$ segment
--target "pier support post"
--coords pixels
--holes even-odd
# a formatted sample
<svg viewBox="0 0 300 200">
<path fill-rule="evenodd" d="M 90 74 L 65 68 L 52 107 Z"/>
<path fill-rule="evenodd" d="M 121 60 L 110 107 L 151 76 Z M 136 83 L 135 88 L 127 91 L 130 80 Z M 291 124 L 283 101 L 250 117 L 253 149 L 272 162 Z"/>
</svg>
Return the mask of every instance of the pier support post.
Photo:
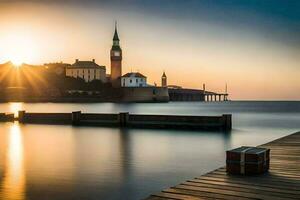
<svg viewBox="0 0 300 200">
<path fill-rule="evenodd" d="M 76 112 L 72 112 L 72 125 L 80 125 L 81 115 L 81 111 L 74 111 Z"/>
<path fill-rule="evenodd" d="M 18 119 L 20 123 L 24 123 L 25 121 L 25 117 L 26 111 L 18 111 Z"/>
<path fill-rule="evenodd" d="M 119 119 L 120 127 L 126 127 L 128 123 L 129 117 L 129 112 L 123 112 L 119 113 Z"/>
<path fill-rule="evenodd" d="M 223 121 L 223 130 L 228 131 L 230 131 L 232 128 L 232 115 L 230 114 L 224 114 L 222 115 Z"/>
</svg>

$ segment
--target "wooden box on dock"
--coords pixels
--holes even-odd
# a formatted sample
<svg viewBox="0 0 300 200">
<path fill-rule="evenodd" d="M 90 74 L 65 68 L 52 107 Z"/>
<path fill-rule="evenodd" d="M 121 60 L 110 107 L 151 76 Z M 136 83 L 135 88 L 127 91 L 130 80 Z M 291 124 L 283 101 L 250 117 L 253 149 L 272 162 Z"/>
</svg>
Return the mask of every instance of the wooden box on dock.
<svg viewBox="0 0 300 200">
<path fill-rule="evenodd" d="M 242 146 L 242 147 L 237 148 L 226 152 L 226 169 L 229 174 L 243 174 L 247 175 L 256 174 L 261 174 L 268 171 L 269 167 L 270 157 L 270 149 L 253 147 Z"/>
</svg>

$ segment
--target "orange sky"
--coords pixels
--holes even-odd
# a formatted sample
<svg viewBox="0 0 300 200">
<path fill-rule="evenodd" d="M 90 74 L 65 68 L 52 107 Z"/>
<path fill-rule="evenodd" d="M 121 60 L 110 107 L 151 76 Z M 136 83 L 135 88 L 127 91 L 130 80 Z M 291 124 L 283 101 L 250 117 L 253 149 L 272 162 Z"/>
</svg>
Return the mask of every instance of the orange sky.
<svg viewBox="0 0 300 200">
<path fill-rule="evenodd" d="M 166 18 L 158 20 L 155 16 L 104 7 L 81 7 L 70 5 L 47 5 L 32 3 L 21 4 L 17 3 L 0 3 L 0 63 L 12 60 L 34 64 L 61 61 L 72 64 L 77 57 L 81 60 L 90 60 L 94 58 L 98 64 L 107 66 L 107 71 L 110 72 L 109 52 L 112 42 L 114 20 L 118 19 L 119 29 L 119 34 L 123 51 L 123 73 L 130 71 L 139 71 L 146 75 L 150 84 L 154 82 L 160 83 L 161 75 L 164 69 L 168 77 L 168 83 L 193 88 L 201 88 L 204 82 L 208 90 L 223 92 L 227 82 L 231 99 L 280 100 L 300 100 L 300 54 L 299 45 L 291 46 L 281 41 L 276 41 L 251 31 L 240 28 L 227 27 L 221 24 L 215 24 L 204 21 L 200 21 L 195 24 L 193 20 Z"/>
</svg>

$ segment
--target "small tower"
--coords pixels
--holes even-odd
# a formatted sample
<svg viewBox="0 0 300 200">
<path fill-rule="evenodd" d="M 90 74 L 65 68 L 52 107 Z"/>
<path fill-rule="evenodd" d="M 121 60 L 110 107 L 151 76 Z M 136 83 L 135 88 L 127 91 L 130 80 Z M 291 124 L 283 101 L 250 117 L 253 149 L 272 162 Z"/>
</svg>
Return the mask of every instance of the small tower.
<svg viewBox="0 0 300 200">
<path fill-rule="evenodd" d="M 163 87 L 167 87 L 167 77 L 164 71 L 163 74 L 161 78 L 161 86 Z"/>
<path fill-rule="evenodd" d="M 120 78 L 121 80 L 122 72 L 122 51 L 119 44 L 119 38 L 117 30 L 117 23 L 115 23 L 115 30 L 113 40 L 113 44 L 110 52 L 111 64 L 111 80 L 113 87 L 120 87 L 121 85 Z"/>
</svg>

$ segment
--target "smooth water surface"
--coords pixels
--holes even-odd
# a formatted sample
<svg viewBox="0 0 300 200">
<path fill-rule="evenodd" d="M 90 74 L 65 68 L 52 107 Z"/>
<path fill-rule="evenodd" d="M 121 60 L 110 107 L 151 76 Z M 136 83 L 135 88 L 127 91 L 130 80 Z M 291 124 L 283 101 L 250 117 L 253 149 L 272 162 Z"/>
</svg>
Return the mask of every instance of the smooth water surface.
<svg viewBox="0 0 300 200">
<path fill-rule="evenodd" d="M 180 103 L 142 104 L 115 104 L 111 103 L 77 104 L 35 103 L 31 104 L 15 103 L 0 104 L 0 112 L 15 112 L 23 109 L 29 112 L 68 112 L 80 110 L 84 112 L 114 113 L 126 111 L 132 113 L 155 114 L 217 115 L 227 113 L 233 113 L 233 130 L 228 134 L 220 132 L 191 131 L 175 130 L 154 130 L 87 127 L 75 127 L 64 125 L 23 125 L 16 123 L 0 123 L 0 199 L 11 200 L 31 200 L 56 199 L 60 200 L 91 199 L 134 199 L 142 199 L 165 188 L 195 177 L 224 165 L 225 150 L 242 145 L 259 145 L 300 130 L 300 102 L 197 102 L 193 103 L 181 102 Z"/>
</svg>

